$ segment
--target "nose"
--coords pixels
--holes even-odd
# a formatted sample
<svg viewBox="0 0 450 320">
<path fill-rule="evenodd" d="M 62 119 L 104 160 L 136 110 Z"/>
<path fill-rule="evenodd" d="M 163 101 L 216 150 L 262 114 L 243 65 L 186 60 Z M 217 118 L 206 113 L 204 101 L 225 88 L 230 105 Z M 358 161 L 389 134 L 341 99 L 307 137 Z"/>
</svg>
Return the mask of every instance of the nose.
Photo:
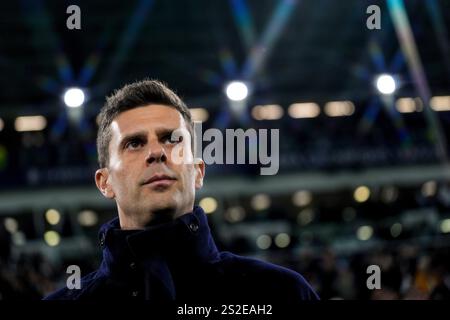
<svg viewBox="0 0 450 320">
<path fill-rule="evenodd" d="M 146 163 L 149 164 L 156 162 L 156 163 L 165 162 L 167 161 L 167 156 L 165 150 L 160 143 L 155 142 L 149 145 L 149 150 L 146 159 Z"/>
</svg>

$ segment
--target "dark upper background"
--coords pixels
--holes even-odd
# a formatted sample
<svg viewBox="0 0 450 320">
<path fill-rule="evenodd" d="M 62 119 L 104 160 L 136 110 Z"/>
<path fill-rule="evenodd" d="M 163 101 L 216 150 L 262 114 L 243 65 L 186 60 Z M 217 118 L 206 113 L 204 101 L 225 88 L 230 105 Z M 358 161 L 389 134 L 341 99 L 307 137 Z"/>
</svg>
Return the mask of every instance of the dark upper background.
<svg viewBox="0 0 450 320">
<path fill-rule="evenodd" d="M 18 187 L 44 183 L 50 185 L 64 183 L 41 177 L 54 175 L 76 167 L 79 174 L 72 174 L 71 183 L 88 183 L 96 163 L 95 142 L 95 117 L 104 101 L 104 97 L 127 82 L 148 77 L 165 81 L 185 99 L 189 106 L 206 108 L 211 116 L 203 127 L 250 127 L 281 128 L 281 173 L 300 170 L 360 168 L 438 162 L 428 130 L 433 130 L 423 112 L 396 116 L 386 110 L 373 84 L 376 75 L 387 72 L 395 75 L 400 82 L 396 97 L 419 97 L 398 40 L 385 1 L 130 1 L 23 1 L 2 3 L 0 37 L 0 114 L 5 126 L 0 135 L 2 188 Z M 448 25 L 450 18 L 449 1 L 422 1 L 408 0 L 405 5 L 431 95 L 447 95 L 450 84 L 450 69 Z M 250 116 L 251 107 L 258 104 L 279 104 L 286 110 L 291 103 L 313 101 L 322 106 L 332 100 L 349 100 L 355 103 L 356 111 L 351 117 L 331 118 L 323 114 L 314 119 L 292 120 L 287 113 L 277 121 L 255 121 Z M 223 90 L 225 83 L 235 79 L 244 79 L 251 83 L 254 91 L 242 116 L 233 118 Z M 72 86 L 81 86 L 89 96 L 78 122 L 71 125 L 61 97 L 65 89 Z M 43 115 L 48 119 L 47 127 L 40 133 L 18 133 L 14 131 L 14 120 L 18 115 Z M 71 4 L 77 4 L 81 9 L 82 30 L 67 30 L 65 9 Z M 366 25 L 366 7 L 375 3 L 381 7 L 381 30 L 367 30 Z M 213 165 L 211 171 L 254 172 L 229 165 L 217 171 Z M 448 113 L 442 111 L 439 117 L 447 137 Z M 397 155 L 406 149 L 413 150 L 406 156 Z M 377 157 L 374 150 L 378 150 L 383 156 Z M 330 137 L 338 138 L 331 145 Z"/>
</svg>

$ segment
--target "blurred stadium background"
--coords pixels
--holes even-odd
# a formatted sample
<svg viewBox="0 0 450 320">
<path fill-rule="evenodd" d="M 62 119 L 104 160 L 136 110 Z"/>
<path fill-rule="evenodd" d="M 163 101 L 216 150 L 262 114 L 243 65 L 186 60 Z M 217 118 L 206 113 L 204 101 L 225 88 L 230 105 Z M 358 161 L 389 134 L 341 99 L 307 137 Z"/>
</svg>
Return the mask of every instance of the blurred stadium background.
<svg viewBox="0 0 450 320">
<path fill-rule="evenodd" d="M 66 282 L 66 266 L 77 263 L 84 275 L 96 268 L 100 257 L 97 234 L 100 225 L 116 215 L 115 204 L 104 199 L 93 184 L 96 167 L 96 116 L 107 94 L 126 83 L 146 77 L 160 79 L 180 93 L 204 128 L 280 128 L 280 170 L 276 176 L 260 176 L 258 165 L 208 165 L 205 185 L 196 198 L 207 213 L 220 248 L 274 262 L 301 272 L 324 299 L 448 299 L 450 295 L 450 190 L 448 165 L 450 110 L 450 0 L 337 1 L 327 0 L 217 0 L 58 1 L 22 0 L 1 2 L 0 23 L 0 299 L 38 299 Z M 382 290 L 368 291 L 366 269 L 369 264 L 380 265 Z M 81 30 L 66 29 L 66 8 L 74 3 L 81 8 Z M 381 8 L 381 30 L 368 30 L 366 7 L 374 4 Z M 227 88 L 231 81 L 244 81 L 244 85 Z"/>
</svg>

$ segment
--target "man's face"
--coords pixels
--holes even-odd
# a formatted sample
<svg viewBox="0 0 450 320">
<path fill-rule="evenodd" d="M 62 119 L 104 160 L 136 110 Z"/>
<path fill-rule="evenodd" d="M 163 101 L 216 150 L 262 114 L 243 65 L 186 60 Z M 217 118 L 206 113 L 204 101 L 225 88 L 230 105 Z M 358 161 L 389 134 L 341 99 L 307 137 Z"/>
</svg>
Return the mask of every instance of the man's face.
<svg viewBox="0 0 450 320">
<path fill-rule="evenodd" d="M 194 202 L 195 190 L 201 188 L 204 174 L 204 163 L 181 163 L 172 157 L 172 151 L 175 147 L 183 153 L 192 154 L 191 145 L 187 138 L 171 140 L 173 130 L 181 129 L 187 130 L 187 125 L 181 114 L 174 108 L 156 104 L 136 108 L 126 111 L 118 115 L 111 124 L 111 140 L 109 146 L 109 164 L 107 168 L 99 169 L 96 173 L 96 183 L 101 192 L 108 198 L 114 198 L 117 204 L 122 228 L 128 229 L 135 228 L 142 228 L 154 219 L 172 219 L 192 210 Z"/>
</svg>

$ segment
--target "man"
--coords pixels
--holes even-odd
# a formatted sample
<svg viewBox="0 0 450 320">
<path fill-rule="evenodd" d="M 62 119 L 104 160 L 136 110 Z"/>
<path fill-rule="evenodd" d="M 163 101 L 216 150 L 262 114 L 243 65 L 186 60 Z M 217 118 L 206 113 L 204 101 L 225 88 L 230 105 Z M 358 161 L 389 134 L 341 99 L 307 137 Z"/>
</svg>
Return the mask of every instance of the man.
<svg viewBox="0 0 450 320">
<path fill-rule="evenodd" d="M 84 277 L 79 290 L 64 288 L 50 295 L 46 299 L 143 299 L 157 301 L 183 301 L 212 302 L 238 301 L 242 302 L 279 300 L 284 301 L 317 300 L 317 295 L 301 275 L 285 268 L 253 259 L 241 257 L 228 252 L 219 252 L 210 233 L 206 217 L 201 207 L 194 206 L 195 191 L 202 187 L 205 170 L 204 161 L 179 161 L 179 155 L 184 159 L 193 159 L 192 144 L 189 135 L 174 135 L 176 131 L 189 132 L 193 138 L 193 125 L 189 110 L 177 95 L 158 81 L 146 80 L 127 85 L 109 97 L 101 111 L 97 143 L 100 168 L 95 173 L 96 186 L 106 198 L 115 200 L 119 217 L 100 227 L 100 244 L 103 249 L 103 260 L 98 270 Z"/>
</svg>

